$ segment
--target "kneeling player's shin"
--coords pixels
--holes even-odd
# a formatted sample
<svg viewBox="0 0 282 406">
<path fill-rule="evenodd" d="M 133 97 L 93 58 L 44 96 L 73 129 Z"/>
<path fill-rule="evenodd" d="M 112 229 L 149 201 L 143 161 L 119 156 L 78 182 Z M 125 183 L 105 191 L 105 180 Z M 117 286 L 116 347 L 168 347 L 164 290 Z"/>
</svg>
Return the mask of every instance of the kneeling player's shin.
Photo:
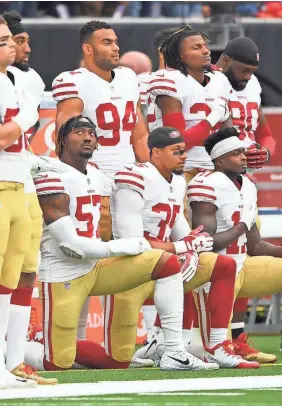
<svg viewBox="0 0 282 406">
<path fill-rule="evenodd" d="M 236 263 L 234 259 L 229 257 L 220 255 L 217 260 L 210 281 L 212 282 L 208 300 L 208 305 L 211 316 L 211 327 L 222 328 L 227 328 L 229 323 L 234 301 L 234 289 L 236 274 Z"/>
<path fill-rule="evenodd" d="M 173 351 L 179 348 L 182 343 L 182 331 L 183 309 L 183 288 L 182 277 L 180 271 L 180 266 L 178 259 L 175 255 L 171 255 L 159 271 L 158 274 L 159 278 L 156 282 L 155 286 L 154 301 L 159 314 L 163 331 L 165 344 L 165 349 L 169 351 Z"/>
</svg>

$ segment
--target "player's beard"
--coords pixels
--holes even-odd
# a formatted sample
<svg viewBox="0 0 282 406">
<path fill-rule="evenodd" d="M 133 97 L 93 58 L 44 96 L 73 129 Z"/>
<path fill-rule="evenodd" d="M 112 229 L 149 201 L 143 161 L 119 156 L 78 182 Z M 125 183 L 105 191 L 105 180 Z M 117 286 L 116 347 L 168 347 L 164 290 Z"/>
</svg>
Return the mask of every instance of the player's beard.
<svg viewBox="0 0 282 406">
<path fill-rule="evenodd" d="M 84 158 L 89 159 L 92 157 L 93 153 L 93 151 L 84 151 L 86 152 L 81 152 L 79 153 L 80 157 Z"/>
<path fill-rule="evenodd" d="M 178 175 L 182 175 L 183 173 L 183 169 L 179 169 L 178 171 L 178 169 L 174 169 L 172 172 L 173 174 Z"/>
<path fill-rule="evenodd" d="M 242 81 L 238 81 L 231 66 L 230 66 L 226 72 L 224 73 L 228 79 L 232 87 L 235 91 L 240 91 L 244 90 L 248 82 L 249 81 Z"/>
<path fill-rule="evenodd" d="M 26 72 L 30 69 L 30 67 L 28 63 L 29 62 L 14 62 L 13 66 L 14 66 L 20 70 Z"/>
</svg>

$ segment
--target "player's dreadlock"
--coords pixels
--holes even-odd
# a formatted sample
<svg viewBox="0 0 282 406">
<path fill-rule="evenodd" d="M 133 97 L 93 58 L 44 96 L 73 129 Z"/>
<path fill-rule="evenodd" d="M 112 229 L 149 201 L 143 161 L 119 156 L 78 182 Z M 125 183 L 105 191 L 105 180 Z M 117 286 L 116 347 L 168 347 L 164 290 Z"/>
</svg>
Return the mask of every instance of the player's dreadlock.
<svg viewBox="0 0 282 406">
<path fill-rule="evenodd" d="M 180 56 L 180 48 L 181 44 L 185 38 L 192 36 L 201 35 L 206 42 L 210 42 L 210 38 L 206 34 L 202 32 L 193 30 L 189 25 L 187 25 L 172 34 L 169 38 L 165 40 L 160 49 L 160 51 L 164 57 L 165 66 L 178 70 L 186 76 L 188 76 L 187 68 L 185 64 L 182 60 Z"/>
<path fill-rule="evenodd" d="M 55 142 L 55 149 L 56 155 L 60 158 L 62 155 L 63 150 L 65 143 L 66 137 L 67 139 L 68 134 L 76 128 L 86 127 L 88 128 L 92 128 L 95 134 L 97 140 L 97 134 L 95 129 L 96 127 L 92 120 L 90 118 L 80 115 L 78 116 L 72 117 L 65 122 L 60 128 L 57 136 Z"/>
</svg>

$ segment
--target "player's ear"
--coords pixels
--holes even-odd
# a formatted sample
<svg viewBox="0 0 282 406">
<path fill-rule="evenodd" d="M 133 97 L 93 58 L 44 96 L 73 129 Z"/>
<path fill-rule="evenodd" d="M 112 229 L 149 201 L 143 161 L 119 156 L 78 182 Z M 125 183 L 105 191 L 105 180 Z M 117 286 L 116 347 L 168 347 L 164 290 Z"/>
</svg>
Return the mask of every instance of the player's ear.
<svg viewBox="0 0 282 406">
<path fill-rule="evenodd" d="M 93 54 L 93 50 L 91 45 L 86 43 L 82 45 L 82 49 L 84 54 L 89 56 Z"/>
<path fill-rule="evenodd" d="M 225 66 L 225 67 L 229 67 L 231 64 L 231 58 L 229 56 L 225 55 L 223 55 L 222 58 L 223 62 Z"/>
</svg>

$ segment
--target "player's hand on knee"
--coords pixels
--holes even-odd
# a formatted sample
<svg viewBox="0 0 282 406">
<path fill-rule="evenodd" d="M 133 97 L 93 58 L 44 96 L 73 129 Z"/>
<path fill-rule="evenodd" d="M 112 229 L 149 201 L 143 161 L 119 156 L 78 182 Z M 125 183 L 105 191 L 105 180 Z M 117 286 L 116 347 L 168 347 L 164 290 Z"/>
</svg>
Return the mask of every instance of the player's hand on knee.
<svg viewBox="0 0 282 406">
<path fill-rule="evenodd" d="M 144 252 L 152 249 L 150 244 L 145 238 L 141 237 L 133 237 L 131 238 L 125 238 L 109 241 L 108 244 L 110 252 L 110 256 L 131 256 L 140 254 Z"/>
<path fill-rule="evenodd" d="M 180 267 L 182 275 L 182 278 L 183 282 L 188 282 L 195 275 L 197 268 L 199 260 L 197 253 L 193 252 L 187 252 L 187 253 L 179 255 L 178 258 L 180 263 Z"/>
<path fill-rule="evenodd" d="M 198 253 L 208 251 L 212 251 L 213 247 L 213 239 L 208 233 L 204 232 L 202 233 L 203 226 L 199 226 L 194 230 L 186 237 L 180 241 L 174 243 L 175 247 L 176 254 L 181 254 L 186 252 L 193 251 Z"/>
</svg>

